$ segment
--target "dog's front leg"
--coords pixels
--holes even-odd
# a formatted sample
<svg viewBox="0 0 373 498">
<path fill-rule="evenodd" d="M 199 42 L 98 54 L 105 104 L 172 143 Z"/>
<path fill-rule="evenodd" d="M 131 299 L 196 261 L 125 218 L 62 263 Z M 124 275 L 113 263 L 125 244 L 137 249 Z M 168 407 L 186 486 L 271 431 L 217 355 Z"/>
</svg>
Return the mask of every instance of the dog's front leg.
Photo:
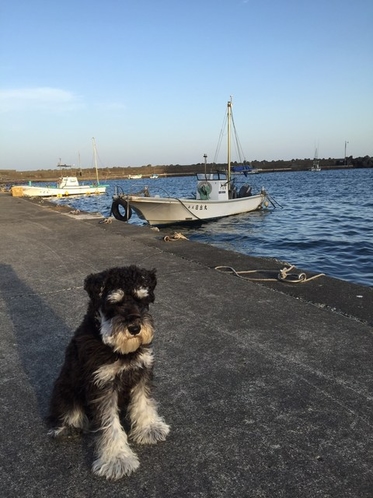
<svg viewBox="0 0 373 498">
<path fill-rule="evenodd" d="M 95 400 L 99 425 L 98 429 L 101 433 L 98 438 L 96 450 L 97 454 L 97 458 L 93 464 L 92 469 L 95 474 L 111 479 L 115 480 L 130 474 L 139 467 L 139 461 L 136 455 L 131 449 L 128 443 L 126 434 L 121 425 L 118 410 L 118 393 L 113 389 L 105 389 L 105 393 L 101 393 L 100 398 Z"/>
<path fill-rule="evenodd" d="M 131 396 L 130 403 L 128 408 L 131 427 L 130 437 L 137 443 L 142 444 L 154 444 L 160 441 L 164 441 L 169 432 L 170 428 L 165 422 L 162 417 L 158 415 L 156 403 L 150 393 L 150 387 L 146 379 L 142 379 L 131 391 Z"/>
</svg>

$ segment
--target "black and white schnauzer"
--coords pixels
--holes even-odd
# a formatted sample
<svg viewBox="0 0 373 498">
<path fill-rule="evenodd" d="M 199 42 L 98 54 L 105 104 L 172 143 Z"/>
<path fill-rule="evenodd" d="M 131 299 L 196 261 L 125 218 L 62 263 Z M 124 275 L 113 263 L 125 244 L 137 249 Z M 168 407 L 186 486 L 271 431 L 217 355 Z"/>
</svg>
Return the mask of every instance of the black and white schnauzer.
<svg viewBox="0 0 373 498">
<path fill-rule="evenodd" d="M 152 342 L 154 330 L 152 318 L 148 311 L 150 303 L 154 302 L 154 291 L 156 284 L 156 272 L 131 266 L 109 269 L 101 273 L 88 275 L 83 285 L 90 298 L 87 312 L 66 350 L 65 359 L 60 374 L 55 383 L 50 404 L 49 422 L 53 428 L 48 433 L 54 437 L 66 435 L 87 429 L 91 422 L 98 435 L 96 450 L 97 456 L 92 468 L 93 472 L 108 479 L 118 479 L 136 470 L 139 465 L 138 458 L 129 446 L 126 432 L 122 426 L 120 416 L 127 412 L 130 426 L 129 436 L 135 443 L 152 444 L 165 440 L 170 428 L 158 414 L 156 404 L 151 395 L 153 363 Z"/>
</svg>

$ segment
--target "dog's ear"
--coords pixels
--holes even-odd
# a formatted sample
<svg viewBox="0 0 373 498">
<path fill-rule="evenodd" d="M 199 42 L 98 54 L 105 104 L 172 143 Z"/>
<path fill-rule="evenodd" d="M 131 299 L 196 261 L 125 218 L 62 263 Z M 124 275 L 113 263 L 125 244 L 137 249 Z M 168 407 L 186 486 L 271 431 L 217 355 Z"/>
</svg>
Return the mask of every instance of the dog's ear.
<svg viewBox="0 0 373 498">
<path fill-rule="evenodd" d="M 87 276 L 84 282 L 84 289 L 88 294 L 91 300 L 94 301 L 100 297 L 103 289 L 106 273 L 106 272 L 95 274 L 91 274 Z"/>
<path fill-rule="evenodd" d="M 154 302 L 155 298 L 154 294 L 154 290 L 157 284 L 156 272 L 156 268 L 152 270 L 146 270 L 146 287 L 148 288 L 149 294 L 149 302 Z"/>
<path fill-rule="evenodd" d="M 153 292 L 157 284 L 156 271 L 156 269 L 153 269 L 148 271 L 148 275 L 149 287 Z"/>
</svg>

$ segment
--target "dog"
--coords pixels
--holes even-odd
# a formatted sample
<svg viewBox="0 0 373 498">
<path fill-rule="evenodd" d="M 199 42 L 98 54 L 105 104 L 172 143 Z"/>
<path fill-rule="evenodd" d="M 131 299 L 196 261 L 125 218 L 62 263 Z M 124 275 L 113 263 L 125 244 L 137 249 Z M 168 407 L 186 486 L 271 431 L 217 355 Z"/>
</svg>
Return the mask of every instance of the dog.
<svg viewBox="0 0 373 498">
<path fill-rule="evenodd" d="M 149 305 L 154 302 L 154 291 L 157 282 L 155 270 L 143 269 L 133 266 L 112 268 L 100 273 L 88 275 L 83 284 L 89 298 L 87 313 L 67 347 L 63 366 L 53 388 L 48 419 L 51 428 L 48 434 L 53 437 L 68 436 L 85 431 L 90 427 L 99 434 L 96 444 L 96 457 L 92 469 L 95 474 L 114 480 L 130 474 L 139 467 L 139 459 L 129 445 L 127 434 L 121 422 L 121 416 L 126 414 L 129 421 L 129 439 L 140 444 L 153 444 L 165 440 L 170 428 L 158 414 L 156 403 L 152 397 L 153 361 L 152 342 L 154 331 L 153 319 L 149 312 Z"/>
</svg>

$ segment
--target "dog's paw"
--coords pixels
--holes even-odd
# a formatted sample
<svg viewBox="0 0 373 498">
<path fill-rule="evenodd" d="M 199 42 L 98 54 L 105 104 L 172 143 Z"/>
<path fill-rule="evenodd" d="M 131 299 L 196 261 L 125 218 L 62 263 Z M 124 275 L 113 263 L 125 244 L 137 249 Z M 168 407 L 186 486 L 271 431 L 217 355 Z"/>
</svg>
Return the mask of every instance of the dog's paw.
<svg viewBox="0 0 373 498">
<path fill-rule="evenodd" d="M 59 427 L 56 427 L 52 428 L 48 431 L 47 435 L 52 438 L 73 438 L 81 436 L 83 431 L 81 428 L 79 428 L 68 426 L 63 426 Z"/>
<path fill-rule="evenodd" d="M 49 429 L 47 435 L 52 438 L 56 438 L 61 437 L 63 436 L 66 429 L 63 425 L 62 427 L 56 427 Z"/>
<path fill-rule="evenodd" d="M 63 425 L 60 427 L 54 427 L 47 432 L 48 436 L 52 438 L 73 438 L 81 436 L 83 434 L 83 430 L 79 427 L 72 427 L 67 425 Z"/>
<path fill-rule="evenodd" d="M 131 451 L 130 453 L 116 455 L 107 460 L 102 457 L 98 458 L 92 465 L 92 471 L 97 475 L 103 477 L 110 480 L 117 480 L 122 477 L 130 475 L 134 471 L 139 467 L 139 461 L 136 454 Z"/>
<path fill-rule="evenodd" d="M 131 439 L 135 442 L 139 444 L 155 444 L 160 441 L 164 441 L 166 438 L 171 428 L 161 419 L 155 421 L 151 424 L 147 426 L 143 427 L 135 426 L 132 430 L 130 434 Z"/>
</svg>

